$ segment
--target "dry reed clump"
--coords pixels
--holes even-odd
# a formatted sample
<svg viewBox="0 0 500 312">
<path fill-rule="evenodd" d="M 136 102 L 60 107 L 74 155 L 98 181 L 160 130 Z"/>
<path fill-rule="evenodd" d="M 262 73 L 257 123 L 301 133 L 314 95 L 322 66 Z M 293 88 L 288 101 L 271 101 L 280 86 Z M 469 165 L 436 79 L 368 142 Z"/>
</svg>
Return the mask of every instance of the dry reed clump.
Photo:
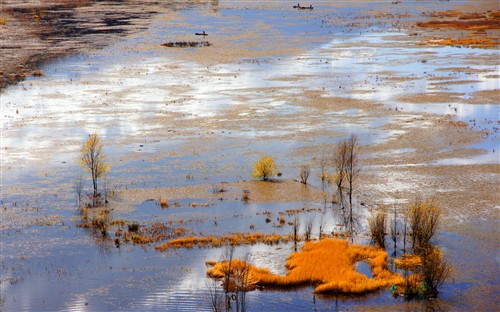
<svg viewBox="0 0 500 312">
<path fill-rule="evenodd" d="M 168 203 L 167 199 L 160 197 L 159 201 L 161 209 L 162 208 L 168 208 L 169 206 L 169 201 Z"/>
<path fill-rule="evenodd" d="M 387 262 L 387 253 L 383 250 L 368 246 L 350 245 L 346 240 L 325 239 L 318 242 L 309 242 L 305 244 L 302 251 L 291 254 L 286 262 L 287 272 L 286 276 L 271 274 L 268 269 L 259 268 L 246 264 L 251 277 L 252 285 L 279 288 L 291 288 L 308 285 L 316 286 L 315 293 L 327 294 L 331 293 L 354 294 L 362 294 L 375 291 L 391 285 L 401 285 L 405 282 L 401 275 L 388 271 Z M 227 262 L 219 262 L 207 271 L 208 276 L 215 278 L 222 278 L 229 268 L 242 265 L 239 260 L 232 260 L 231 264 Z M 369 278 L 355 270 L 355 264 L 359 261 L 368 261 L 372 270 L 374 278 Z"/>
<path fill-rule="evenodd" d="M 500 22 L 496 19 L 483 19 L 485 20 L 465 21 L 441 21 L 421 22 L 417 23 L 417 26 L 425 28 L 452 28 L 468 30 L 475 30 L 496 29 L 500 29 Z"/>
<path fill-rule="evenodd" d="M 238 288 L 244 291 L 248 291 L 255 290 L 259 283 L 260 277 L 267 274 L 272 274 L 266 269 L 258 268 L 249 264 L 246 262 L 238 259 L 234 259 L 229 264 L 229 261 L 216 262 L 212 260 L 205 261 L 206 265 L 213 266 L 207 270 L 207 275 L 212 278 L 222 280 L 228 276 L 231 276 L 230 282 L 226 289 L 230 292 L 234 292 Z"/>
<path fill-rule="evenodd" d="M 446 260 L 444 260 L 441 251 L 435 247 L 426 248 L 420 255 L 403 255 L 401 259 L 396 259 L 395 262 L 397 268 L 415 273 L 405 278 L 405 283 L 399 287 L 398 292 L 402 292 L 407 298 L 412 298 L 416 297 L 422 299 L 432 297 L 436 297 L 441 286 L 452 278 L 453 270 Z"/>
<path fill-rule="evenodd" d="M 403 254 L 401 258 L 399 259 L 395 259 L 394 262 L 397 268 L 403 270 L 409 270 L 413 271 L 415 270 L 422 265 L 422 260 L 420 256 L 419 255 L 411 254 Z"/>
<path fill-rule="evenodd" d="M 174 239 L 155 247 L 159 251 L 164 251 L 170 249 L 201 247 L 220 247 L 224 245 L 240 245 L 261 243 L 273 245 L 276 244 L 290 241 L 291 237 L 287 235 L 272 234 L 254 233 L 234 233 L 234 234 L 216 237 L 217 236 L 193 237 L 185 237 Z"/>
<path fill-rule="evenodd" d="M 382 211 L 377 213 L 376 215 L 369 219 L 369 226 L 371 234 L 372 239 L 375 245 L 376 246 L 385 249 L 385 239 L 386 231 L 387 217 L 386 213 L 382 210 Z"/>
<path fill-rule="evenodd" d="M 438 45 L 457 46 L 466 46 L 474 48 L 485 48 L 494 47 L 500 45 L 500 40 L 495 37 L 487 36 L 489 37 L 470 37 L 451 39 L 453 38 L 439 39 L 433 39 L 425 41 L 423 44 L 434 44 Z"/>
<path fill-rule="evenodd" d="M 500 11 L 493 12 L 489 14 L 473 13 L 464 13 L 457 11 L 444 11 L 429 15 L 432 17 L 449 19 L 447 20 L 434 20 L 427 22 L 418 22 L 416 25 L 423 28 L 435 28 L 440 29 L 445 28 L 463 30 L 471 32 L 466 37 L 458 38 L 438 38 L 425 41 L 421 44 L 433 44 L 453 46 L 466 46 L 476 48 L 489 48 L 499 46 L 500 42 L 496 36 L 488 36 L 486 33 L 487 30 L 495 30 L 500 29 Z"/>
</svg>

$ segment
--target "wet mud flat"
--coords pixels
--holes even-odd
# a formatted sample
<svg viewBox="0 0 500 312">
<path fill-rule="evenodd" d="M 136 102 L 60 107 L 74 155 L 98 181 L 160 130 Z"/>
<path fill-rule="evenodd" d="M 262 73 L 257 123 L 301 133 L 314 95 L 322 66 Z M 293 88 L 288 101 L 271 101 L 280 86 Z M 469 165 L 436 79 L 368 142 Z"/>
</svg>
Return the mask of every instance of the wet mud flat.
<svg viewBox="0 0 500 312">
<path fill-rule="evenodd" d="M 498 61 L 496 49 L 446 46 L 426 40 L 438 36 L 448 38 L 462 31 L 421 28 L 416 23 L 438 18 L 454 19 L 463 15 L 448 12 L 448 1 L 412 5 L 368 3 L 360 9 L 345 3 L 317 5 L 311 12 L 296 11 L 284 2 L 265 5 L 204 2 L 180 12 L 167 12 L 151 18 L 148 28 L 128 35 L 103 49 L 77 55 L 41 67 L 44 77 L 30 78 L 4 90 L 2 101 L 2 249 L 2 303 L 5 310 L 16 310 L 22 305 L 32 309 L 131 309 L 210 310 L 205 260 L 222 258 L 223 248 L 181 249 L 158 252 L 154 248 L 165 241 L 116 243 L 116 230 L 128 231 L 131 223 L 149 230 L 156 222 L 169 227 L 167 235 L 221 236 L 236 232 L 290 235 L 295 213 L 302 218 L 302 233 L 308 220 L 313 220 L 313 232 L 317 234 L 323 217 L 327 232 L 339 232 L 337 215 L 327 199 L 334 191 L 332 184 L 322 188 L 318 160 L 331 152 L 334 144 L 351 133 L 358 134 L 362 148 L 361 170 L 356 199 L 361 224 L 357 240 L 369 242 L 365 219 L 381 205 L 399 208 L 418 196 L 438 198 L 444 213 L 438 242 L 456 269 L 455 281 L 447 285 L 437 300 L 408 302 L 384 292 L 364 297 L 314 297 L 309 287 L 290 292 L 258 291 L 248 293 L 249 310 L 338 309 L 424 309 L 460 310 L 476 307 L 486 310 L 496 306 L 498 221 L 498 179 Z M 110 188 L 109 215 L 116 223 L 105 240 L 98 230 L 78 226 L 82 221 L 75 202 L 74 181 L 78 174 L 78 151 L 87 134 L 95 131 L 101 133 L 112 169 L 107 182 Z M 293 243 L 242 245 L 236 249 L 237 258 L 250 254 L 251 263 L 283 275 L 285 259 L 293 250 Z M 269 183 L 250 180 L 251 168 L 262 152 L 275 156 L 282 173 L 281 182 Z M 196 41 L 195 33 L 206 30 L 210 47 L 167 48 L 162 43 Z M 313 171 L 308 187 L 295 181 L 302 164 L 311 164 Z M 463 12 L 474 11 L 473 5 L 466 1 L 453 8 Z M 161 200 L 167 200 L 170 207 L 162 207 Z M 486 7 L 479 15 L 489 16 Z M 249 201 L 242 200 L 248 190 Z M 497 31 L 489 28 L 487 36 Z M 246 26 L 258 24 L 249 31 Z"/>
<path fill-rule="evenodd" d="M 4 88 L 9 84 L 18 82 L 30 76 L 39 76 L 44 74 L 39 69 L 44 64 L 52 60 L 71 54 L 83 53 L 106 46 L 126 36 L 147 28 L 151 17 L 167 10 L 175 10 L 188 8 L 199 3 L 195 1 L 170 1 L 163 3 L 156 1 L 88 1 L 84 0 L 76 1 L 59 0 L 51 1 L 25 1 L 10 0 L 2 2 L 2 7 L 0 11 L 0 38 L 1 42 L 0 59 L 0 89 Z"/>
</svg>

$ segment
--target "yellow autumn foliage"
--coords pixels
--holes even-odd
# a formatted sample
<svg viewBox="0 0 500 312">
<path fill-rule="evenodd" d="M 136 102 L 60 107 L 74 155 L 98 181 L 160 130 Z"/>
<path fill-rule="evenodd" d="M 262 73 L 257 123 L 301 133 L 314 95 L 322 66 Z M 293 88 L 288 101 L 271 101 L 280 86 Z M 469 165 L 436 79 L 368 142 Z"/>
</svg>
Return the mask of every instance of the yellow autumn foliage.
<svg viewBox="0 0 500 312">
<path fill-rule="evenodd" d="M 94 134 L 90 134 L 87 140 L 83 145 L 81 150 L 80 161 L 81 166 L 91 173 L 92 181 L 93 182 L 94 196 L 98 195 L 97 194 L 97 180 L 105 175 L 110 169 L 110 165 L 106 163 L 105 155 L 102 151 L 103 145 L 97 133 L 92 133 Z"/>
<path fill-rule="evenodd" d="M 376 291 L 387 286 L 404 284 L 404 280 L 401 275 L 390 272 L 387 266 L 387 253 L 383 250 L 369 246 L 351 245 L 345 240 L 325 239 L 318 242 L 306 242 L 301 252 L 291 253 L 286 263 L 287 271 L 287 276 L 272 274 L 266 269 L 260 268 L 247 264 L 252 283 L 256 285 L 278 288 L 290 288 L 307 285 L 316 285 L 315 293 L 324 293 L 361 294 Z M 207 271 L 208 276 L 215 278 L 223 277 L 229 267 L 241 266 L 240 260 L 234 259 L 230 265 L 227 261 L 217 263 Z M 359 261 L 367 261 L 370 265 L 374 278 L 369 278 L 355 270 L 355 264 Z"/>
<path fill-rule="evenodd" d="M 270 177 L 277 174 L 278 172 L 278 168 L 273 159 L 273 158 L 268 155 L 261 155 L 259 159 L 254 165 L 253 170 L 252 177 L 256 178 L 260 178 L 265 181 Z"/>
</svg>

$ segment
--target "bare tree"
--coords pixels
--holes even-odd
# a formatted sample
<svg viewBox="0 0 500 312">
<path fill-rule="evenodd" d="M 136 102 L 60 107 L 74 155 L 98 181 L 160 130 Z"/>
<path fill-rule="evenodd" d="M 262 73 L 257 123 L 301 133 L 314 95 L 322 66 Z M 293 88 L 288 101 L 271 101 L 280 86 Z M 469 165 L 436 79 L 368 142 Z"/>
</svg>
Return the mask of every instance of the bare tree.
<svg viewBox="0 0 500 312">
<path fill-rule="evenodd" d="M 223 309 L 223 300 L 222 295 L 223 294 L 219 293 L 218 286 L 218 281 L 214 279 L 211 279 L 206 285 L 208 290 L 210 299 L 211 307 L 213 312 L 221 312 Z"/>
<path fill-rule="evenodd" d="M 348 184 L 349 210 L 349 217 L 350 233 L 353 234 L 353 226 L 354 222 L 353 213 L 353 206 L 352 199 L 354 190 L 353 186 L 359 172 L 358 163 L 359 146 L 357 136 L 353 134 L 345 141 L 347 151 L 347 155 L 344 172 L 345 172 L 345 178 Z"/>
<path fill-rule="evenodd" d="M 336 191 L 339 195 L 339 199 L 340 207 L 344 210 L 343 188 L 344 186 L 347 157 L 347 148 L 346 141 L 342 141 L 338 143 L 334 152 L 333 160 L 335 169 L 335 173 L 333 177 L 333 180 L 336 186 Z"/>
<path fill-rule="evenodd" d="M 397 213 L 397 209 L 395 206 L 393 209 L 393 220 L 390 230 L 391 238 L 393 242 L 393 246 L 394 250 L 393 253 L 393 257 L 396 257 L 397 253 L 397 246 L 398 236 L 397 217 L 398 219 Z"/>
<path fill-rule="evenodd" d="M 228 267 L 225 273 L 225 274 L 223 282 L 225 297 L 225 305 L 226 311 L 230 311 L 231 309 L 231 305 L 230 300 L 231 300 L 229 292 L 230 292 L 231 278 L 231 273 L 232 269 L 231 267 L 234 254 L 235 246 L 233 245 L 227 245 L 224 252 L 224 261 L 228 261 Z"/>
<path fill-rule="evenodd" d="M 403 254 L 405 254 L 407 253 L 406 244 L 407 246 L 408 234 L 408 226 L 410 214 L 409 211 L 409 207 L 405 207 L 404 209 L 403 207 L 403 234 Z"/>
<path fill-rule="evenodd" d="M 244 265 L 242 269 L 240 270 L 239 274 L 238 292 L 236 296 L 239 297 L 239 305 L 241 309 L 241 312 L 246 312 L 247 308 L 246 295 L 248 291 L 249 291 L 251 286 L 250 283 L 250 266 L 249 262 L 250 260 L 250 256 L 248 253 L 245 255 L 244 262 L 243 260 Z"/>
<path fill-rule="evenodd" d="M 300 221 L 296 214 L 294 219 L 293 226 L 293 231 L 294 249 L 295 253 L 297 250 L 297 243 L 299 239 L 298 233 L 300 226 Z"/>
<path fill-rule="evenodd" d="M 84 183 L 84 179 L 82 174 L 80 173 L 79 173 L 74 182 L 74 188 L 77 194 L 77 203 L 79 209 L 81 206 L 81 200 Z"/>
<path fill-rule="evenodd" d="M 311 237 L 312 230 L 313 224 L 313 219 L 311 218 L 309 218 L 306 223 L 305 234 L 305 241 L 309 241 Z"/>
</svg>

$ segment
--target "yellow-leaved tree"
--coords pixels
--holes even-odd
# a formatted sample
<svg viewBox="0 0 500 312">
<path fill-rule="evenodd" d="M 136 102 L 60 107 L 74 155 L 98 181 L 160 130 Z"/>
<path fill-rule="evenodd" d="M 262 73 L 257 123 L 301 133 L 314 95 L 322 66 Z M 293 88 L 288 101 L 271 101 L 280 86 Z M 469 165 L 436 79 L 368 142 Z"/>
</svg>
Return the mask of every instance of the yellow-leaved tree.
<svg viewBox="0 0 500 312">
<path fill-rule="evenodd" d="M 90 134 L 88 139 L 83 145 L 81 151 L 80 162 L 81 166 L 91 173 L 92 180 L 93 186 L 93 190 L 94 206 L 97 196 L 97 183 L 98 179 L 104 176 L 110 169 L 110 165 L 106 163 L 105 156 L 102 152 L 103 145 L 99 138 L 98 133 L 93 133 L 95 134 Z"/>
<path fill-rule="evenodd" d="M 252 177 L 256 178 L 260 178 L 264 181 L 266 181 L 272 176 L 279 173 L 277 166 L 274 161 L 273 158 L 268 155 L 261 155 L 258 161 L 255 163 L 253 168 L 254 170 Z"/>
</svg>

